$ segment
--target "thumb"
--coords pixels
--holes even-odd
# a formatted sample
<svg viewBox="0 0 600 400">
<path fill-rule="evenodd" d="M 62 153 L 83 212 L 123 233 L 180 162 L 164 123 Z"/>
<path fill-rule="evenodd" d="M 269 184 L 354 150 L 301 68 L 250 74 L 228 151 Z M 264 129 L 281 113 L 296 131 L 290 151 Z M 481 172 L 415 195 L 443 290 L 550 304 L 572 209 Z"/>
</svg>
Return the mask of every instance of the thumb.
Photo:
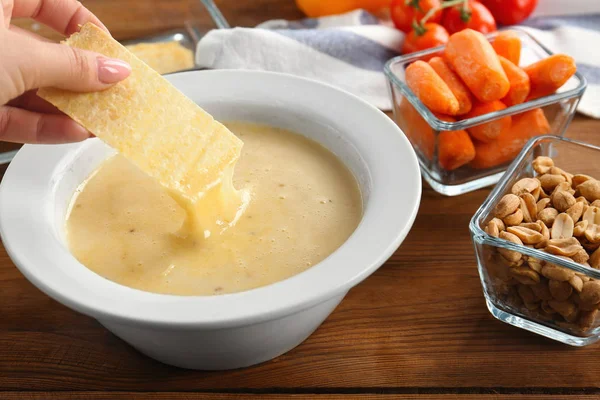
<svg viewBox="0 0 600 400">
<path fill-rule="evenodd" d="M 126 78 L 130 75 L 131 71 L 130 65 L 121 60 L 106 57 L 97 53 L 70 47 L 63 44 L 36 42 L 36 51 L 29 52 L 35 58 L 27 62 L 25 66 L 21 68 L 25 85 L 27 90 L 43 87 L 54 87 L 78 92 L 97 91 L 105 89 Z"/>
</svg>

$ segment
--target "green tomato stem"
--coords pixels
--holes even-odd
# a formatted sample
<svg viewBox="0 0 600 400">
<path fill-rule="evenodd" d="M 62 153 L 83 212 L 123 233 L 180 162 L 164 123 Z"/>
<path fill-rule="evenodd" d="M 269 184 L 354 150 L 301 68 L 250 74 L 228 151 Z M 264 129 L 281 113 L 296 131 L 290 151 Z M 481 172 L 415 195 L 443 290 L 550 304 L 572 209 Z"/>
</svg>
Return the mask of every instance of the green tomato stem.
<svg viewBox="0 0 600 400">
<path fill-rule="evenodd" d="M 424 16 L 419 23 L 421 26 L 425 24 L 434 14 L 440 10 L 457 5 L 462 4 L 463 8 L 463 9 L 468 10 L 468 0 L 451 0 L 443 2 L 439 7 L 431 8 Z"/>
</svg>

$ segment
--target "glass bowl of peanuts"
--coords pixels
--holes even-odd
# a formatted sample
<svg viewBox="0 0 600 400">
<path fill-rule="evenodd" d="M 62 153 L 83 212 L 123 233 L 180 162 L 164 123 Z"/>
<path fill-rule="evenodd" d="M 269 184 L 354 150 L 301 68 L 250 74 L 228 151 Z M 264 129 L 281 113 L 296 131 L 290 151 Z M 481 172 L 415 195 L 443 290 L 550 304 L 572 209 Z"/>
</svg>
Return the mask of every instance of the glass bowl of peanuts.
<svg viewBox="0 0 600 400">
<path fill-rule="evenodd" d="M 575 113 L 578 103 L 586 88 L 586 79 L 577 72 L 574 60 L 567 55 L 553 54 L 525 31 L 512 28 L 485 36 L 469 29 L 453 34 L 445 46 L 393 58 L 385 66 L 395 121 L 410 140 L 419 159 L 423 177 L 435 191 L 448 196 L 460 195 L 496 183 L 529 139 L 536 136 L 548 134 L 562 136 Z"/>
<path fill-rule="evenodd" d="M 477 257 L 479 272 L 488 309 L 497 319 L 570 345 L 583 346 L 600 340 L 600 212 L 600 147 L 556 136 L 544 135 L 530 140 L 490 195 L 471 220 L 470 229 Z"/>
</svg>

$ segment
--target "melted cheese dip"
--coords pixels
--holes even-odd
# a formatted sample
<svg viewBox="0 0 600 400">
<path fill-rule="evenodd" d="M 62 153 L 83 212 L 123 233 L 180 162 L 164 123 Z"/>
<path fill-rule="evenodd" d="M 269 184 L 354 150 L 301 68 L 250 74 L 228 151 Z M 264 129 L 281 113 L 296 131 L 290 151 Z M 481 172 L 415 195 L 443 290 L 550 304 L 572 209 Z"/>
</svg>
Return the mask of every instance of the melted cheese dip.
<svg viewBox="0 0 600 400">
<path fill-rule="evenodd" d="M 243 212 L 238 212 L 234 224 L 218 220 L 208 229 L 194 229 L 184 233 L 192 218 L 163 187 L 119 155 L 109 158 L 78 190 L 71 205 L 66 225 L 70 250 L 80 262 L 103 277 L 127 286 L 151 292 L 184 295 L 211 295 L 244 291 L 276 282 L 300 273 L 326 258 L 347 240 L 358 225 L 362 214 L 361 196 L 355 179 L 342 163 L 326 149 L 311 140 L 287 131 L 266 126 L 243 123 L 229 123 L 227 127 L 244 142 L 242 155 L 235 167 L 233 183 L 247 199 Z M 212 215 L 211 210 L 218 205 L 202 201 L 197 208 L 198 214 Z M 201 222 L 207 218 L 194 218 Z M 227 229 L 215 229 L 221 225 Z"/>
</svg>

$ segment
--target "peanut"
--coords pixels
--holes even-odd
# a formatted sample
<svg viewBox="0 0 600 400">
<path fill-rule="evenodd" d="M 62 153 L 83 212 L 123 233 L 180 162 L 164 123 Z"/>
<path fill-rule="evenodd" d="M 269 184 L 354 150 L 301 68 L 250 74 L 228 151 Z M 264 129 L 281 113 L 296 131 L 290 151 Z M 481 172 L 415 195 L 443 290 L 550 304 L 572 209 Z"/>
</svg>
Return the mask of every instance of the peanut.
<svg viewBox="0 0 600 400">
<path fill-rule="evenodd" d="M 537 179 L 533 178 L 524 178 L 513 184 L 511 192 L 515 195 L 520 196 L 526 193 L 531 194 L 535 190 L 540 187 L 540 183 Z"/>
<path fill-rule="evenodd" d="M 580 202 L 576 202 L 573 206 L 566 210 L 566 213 L 570 216 L 574 223 L 577 223 L 583 214 L 583 212 L 584 204 Z"/>
<path fill-rule="evenodd" d="M 589 205 L 596 207 L 600 207 L 600 200 L 596 200 L 594 201 Z"/>
<path fill-rule="evenodd" d="M 590 257 L 589 261 L 590 267 L 596 269 L 600 269 L 600 248 L 599 248 L 595 250 Z"/>
<path fill-rule="evenodd" d="M 542 301 L 540 306 L 543 312 L 548 315 L 551 316 L 557 312 L 549 306 L 547 301 Z M 551 300 L 550 298 L 549 300 Z"/>
<path fill-rule="evenodd" d="M 575 238 L 571 237 L 572 238 L 556 239 L 549 239 L 547 247 L 546 245 L 545 251 L 551 254 L 563 256 L 570 257 L 576 254 L 582 247 L 579 241 Z"/>
<path fill-rule="evenodd" d="M 520 204 L 520 198 L 513 194 L 507 194 L 502 198 L 496 206 L 494 210 L 494 216 L 502 219 L 514 213 L 519 208 Z"/>
<path fill-rule="evenodd" d="M 543 235 L 541 233 L 531 229 L 520 226 L 512 226 L 507 228 L 507 232 L 511 233 L 515 235 L 525 244 L 534 244 L 538 243 L 544 239 Z"/>
<path fill-rule="evenodd" d="M 535 303 L 540 301 L 536 296 L 530 287 L 530 286 L 522 284 L 518 286 L 517 291 L 524 303 Z"/>
<path fill-rule="evenodd" d="M 570 216 L 565 213 L 561 213 L 556 217 L 554 222 L 552 226 L 551 235 L 551 239 L 558 239 L 571 238 L 573 235 L 574 223 Z"/>
<path fill-rule="evenodd" d="M 553 264 L 548 263 L 542 267 L 542 275 L 548 279 L 552 280 L 561 281 L 568 281 L 575 275 L 573 270 L 566 268 Z"/>
<path fill-rule="evenodd" d="M 600 303 L 600 281 L 588 281 L 583 284 L 582 290 L 579 296 L 582 303 L 585 303 L 589 305 L 595 305 Z"/>
<path fill-rule="evenodd" d="M 525 222 L 533 222 L 537 220 L 537 204 L 535 199 L 533 195 L 529 193 L 524 193 L 526 194 L 521 195 L 521 205 L 520 207 L 524 215 Z"/>
<path fill-rule="evenodd" d="M 573 302 L 567 301 L 549 300 L 548 305 L 554 310 L 560 314 L 568 321 L 573 319 L 578 312 L 577 308 Z"/>
<path fill-rule="evenodd" d="M 583 281 L 581 277 L 577 275 L 574 275 L 568 282 L 578 293 L 582 291 L 584 281 L 583 283 Z"/>
<path fill-rule="evenodd" d="M 548 173 L 552 174 L 553 175 L 560 175 L 564 177 L 566 182 L 568 182 L 569 186 L 570 187 L 572 183 L 572 179 L 573 175 L 569 173 L 566 172 L 560 168 L 554 166 L 552 167 L 551 167 Z"/>
<path fill-rule="evenodd" d="M 570 193 L 566 191 L 561 190 L 553 194 L 551 198 L 553 206 L 560 212 L 564 212 L 571 207 L 576 203 L 575 197 Z"/>
<path fill-rule="evenodd" d="M 585 205 L 589 205 L 589 204 L 588 200 L 584 197 L 582 196 L 580 196 L 576 198 L 576 202 L 580 202 L 584 204 Z"/>
<path fill-rule="evenodd" d="M 531 269 L 540 274 L 543 266 L 543 262 L 542 261 L 532 257 L 529 257 L 527 261 L 527 263 Z"/>
<path fill-rule="evenodd" d="M 569 281 L 561 281 L 549 280 L 549 288 L 551 295 L 552 293 L 553 298 L 559 301 L 564 301 L 568 299 L 571 295 L 573 291 L 573 287 L 570 285 Z"/>
<path fill-rule="evenodd" d="M 565 191 L 573 195 L 574 195 L 576 191 L 573 189 L 572 189 L 570 184 L 568 183 L 570 182 L 562 182 L 555 187 L 551 195 L 552 195 L 560 191 Z"/>
<path fill-rule="evenodd" d="M 541 229 L 540 225 L 536 222 L 531 222 L 529 223 L 522 223 L 518 226 L 522 227 L 534 230 L 534 231 L 539 232 L 541 233 Z"/>
<path fill-rule="evenodd" d="M 490 221 L 494 221 L 498 227 L 499 230 L 502 231 L 506 229 L 505 225 L 501 219 L 497 218 L 494 218 Z"/>
<path fill-rule="evenodd" d="M 511 250 L 502 248 L 498 248 L 498 252 L 507 260 L 510 262 L 516 262 L 520 260 L 522 256 L 522 254 L 516 251 Z M 523 245 L 522 241 L 515 235 L 511 233 L 502 230 L 499 234 L 499 238 L 506 240 L 519 245 Z"/>
<path fill-rule="evenodd" d="M 538 177 L 542 188 L 546 193 L 553 191 L 557 185 L 567 180 L 561 175 L 553 175 L 548 173 Z"/>
<path fill-rule="evenodd" d="M 589 225 L 600 224 L 600 207 L 590 206 L 586 208 L 583 214 L 582 220 L 588 221 Z"/>
<path fill-rule="evenodd" d="M 592 202 L 600 199 L 600 181 L 594 179 L 590 179 L 582 183 L 576 187 L 577 191 L 589 201 Z"/>
<path fill-rule="evenodd" d="M 583 236 L 589 224 L 587 220 L 584 220 L 577 223 L 574 228 L 573 234 L 575 237 L 579 237 Z"/>
<path fill-rule="evenodd" d="M 537 203 L 537 213 L 538 213 L 544 209 L 551 203 L 551 199 L 549 198 L 543 198 L 545 199 L 540 199 Z"/>
<path fill-rule="evenodd" d="M 548 284 L 547 282 L 541 282 L 534 285 L 529 285 L 529 286 L 537 298 L 538 298 L 543 301 L 553 300 L 553 297 L 549 289 Z"/>
<path fill-rule="evenodd" d="M 503 222 L 504 222 L 506 226 L 510 226 L 519 225 L 523 220 L 523 213 L 519 207 L 515 212 L 503 218 Z M 519 199 L 519 203 L 520 205 L 520 201 Z"/>
<path fill-rule="evenodd" d="M 588 262 L 588 261 L 590 257 L 585 249 L 582 248 L 582 249 L 572 256 L 571 255 L 571 259 L 575 262 L 582 264 Z"/>
<path fill-rule="evenodd" d="M 578 322 L 579 327 L 584 330 L 588 330 L 592 328 L 594 325 L 597 315 L 598 311 L 599 310 L 596 309 L 589 311 L 582 311 L 580 314 Z"/>
<path fill-rule="evenodd" d="M 548 172 L 554 165 L 554 164 L 553 160 L 549 157 L 542 156 L 538 156 L 533 162 L 532 164 L 533 168 L 536 172 L 540 174 L 544 174 Z"/>
<path fill-rule="evenodd" d="M 546 208 L 544 209 L 538 213 L 537 218 L 543 222 L 546 226 L 551 227 L 553 224 L 557 215 L 559 214 L 557 210 L 553 208 Z"/>
<path fill-rule="evenodd" d="M 534 271 L 527 267 L 522 266 L 518 267 L 514 267 L 510 268 L 509 273 L 511 276 L 519 282 L 525 285 L 534 285 L 540 282 L 540 275 Z"/>
<path fill-rule="evenodd" d="M 498 227 L 494 221 L 490 221 L 487 225 L 484 230 L 487 234 L 493 237 L 499 237 L 499 235 L 500 231 L 499 231 Z"/>
<path fill-rule="evenodd" d="M 541 186 L 540 186 L 533 191 L 531 193 L 535 200 L 537 202 L 540 198 L 541 192 L 542 194 Z"/>
<path fill-rule="evenodd" d="M 572 188 L 576 189 L 577 187 L 578 186 L 586 181 L 595 179 L 587 175 L 581 174 L 577 174 L 572 177 Z"/>
<path fill-rule="evenodd" d="M 590 226 L 585 230 L 585 236 L 587 240 L 591 243 L 595 244 L 600 243 L 600 225 L 595 224 Z"/>
</svg>

